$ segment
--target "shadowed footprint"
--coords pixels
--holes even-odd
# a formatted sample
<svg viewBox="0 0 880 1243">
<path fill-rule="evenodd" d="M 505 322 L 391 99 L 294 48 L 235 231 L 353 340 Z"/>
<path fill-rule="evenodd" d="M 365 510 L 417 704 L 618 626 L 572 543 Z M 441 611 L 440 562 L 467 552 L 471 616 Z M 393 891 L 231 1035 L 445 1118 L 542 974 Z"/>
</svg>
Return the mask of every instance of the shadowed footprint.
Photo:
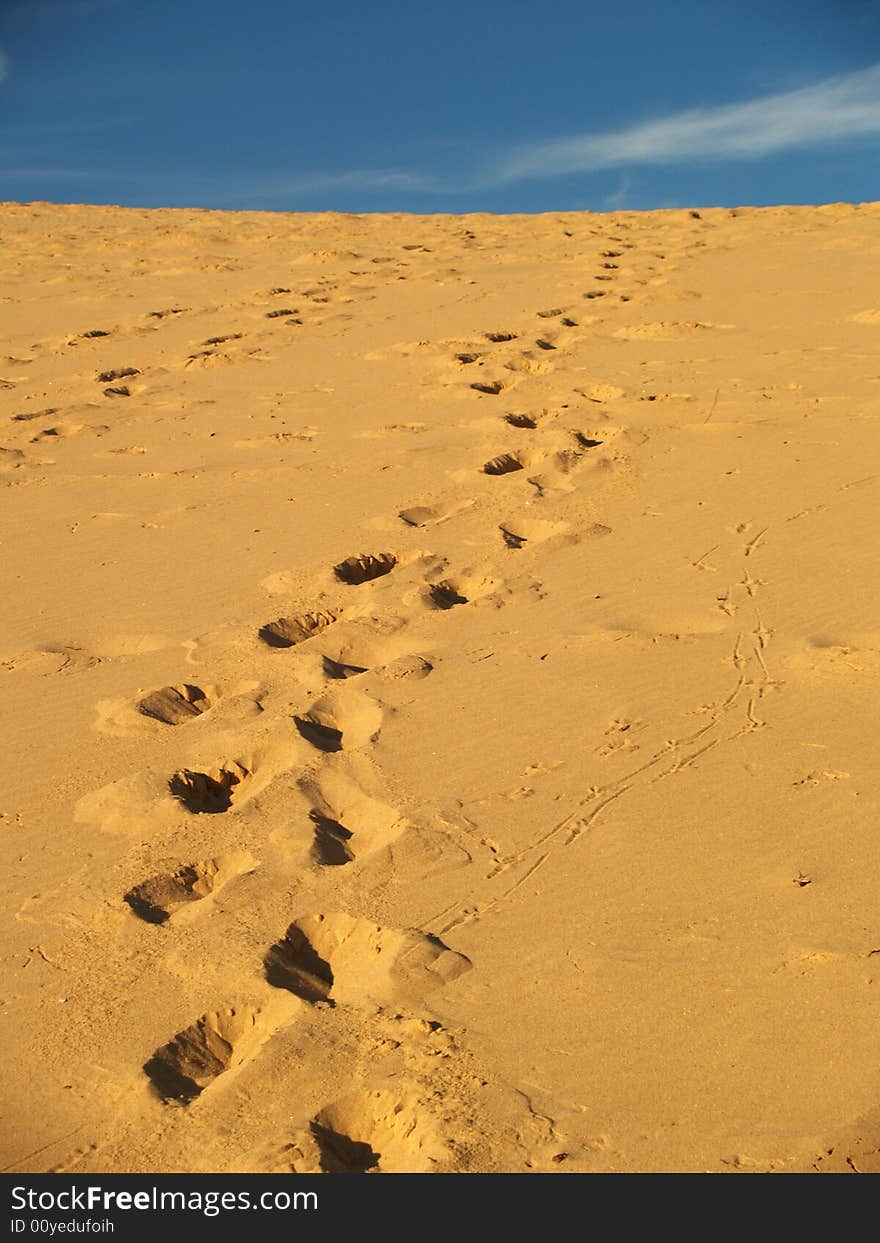
<svg viewBox="0 0 880 1243">
<path fill-rule="evenodd" d="M 247 852 L 234 852 L 213 859 L 188 865 L 171 874 L 153 877 L 135 886 L 124 895 L 124 899 L 138 916 L 148 923 L 159 924 L 166 922 L 177 909 L 217 892 L 232 879 L 255 869 L 257 861 Z"/>
<path fill-rule="evenodd" d="M 329 692 L 313 704 L 307 712 L 293 718 L 298 731 L 303 738 L 321 751 L 332 752 L 363 746 L 375 738 L 381 726 L 382 712 L 378 703 L 352 686 L 345 684 Z"/>
<path fill-rule="evenodd" d="M 468 597 L 460 592 L 451 581 L 443 581 L 432 585 L 429 589 L 429 595 L 431 602 L 436 609 L 447 610 L 459 605 L 468 603 Z"/>
<path fill-rule="evenodd" d="M 312 849 L 312 857 L 319 863 L 325 866 L 341 866 L 353 861 L 355 856 L 349 844 L 353 837 L 353 833 L 339 822 L 328 817 L 313 809 L 309 816 L 315 826 L 315 838 Z"/>
<path fill-rule="evenodd" d="M 289 617 L 281 617 L 272 622 L 267 623 L 260 628 L 259 637 L 270 646 L 280 648 L 289 648 L 305 641 L 334 623 L 340 617 L 340 610 L 327 610 L 314 613 L 305 613 Z"/>
<path fill-rule="evenodd" d="M 351 678 L 368 671 L 368 667 L 352 664 L 348 664 L 325 655 L 322 659 L 322 665 L 325 676 L 334 680 Z"/>
<path fill-rule="evenodd" d="M 487 340 L 493 343 L 502 343 L 517 339 L 518 333 L 506 331 L 496 331 L 494 332 L 488 332 L 484 334 Z"/>
<path fill-rule="evenodd" d="M 484 463 L 482 469 L 485 474 L 492 476 L 499 476 L 524 469 L 526 465 L 523 455 L 516 453 L 503 453 Z"/>
<path fill-rule="evenodd" d="M 353 1140 L 348 1136 L 324 1126 L 315 1120 L 309 1126 L 320 1153 L 321 1172 L 333 1174 L 358 1174 L 365 1173 L 378 1167 L 381 1155 L 373 1150 L 369 1143 Z"/>
<path fill-rule="evenodd" d="M 343 731 L 330 725 L 323 723 L 308 716 L 295 716 L 294 720 L 297 730 L 304 739 L 323 752 L 332 753 L 342 751 Z"/>
<path fill-rule="evenodd" d="M 139 369 L 132 367 L 124 367 L 99 373 L 97 378 L 100 383 L 111 383 L 117 380 L 132 377 L 141 374 Z"/>
<path fill-rule="evenodd" d="M 243 767 L 236 766 L 222 767 L 207 773 L 185 769 L 178 771 L 169 781 L 170 792 L 193 814 L 220 814 L 231 808 L 234 789 L 248 773 Z"/>
<path fill-rule="evenodd" d="M 297 1173 L 328 1174 L 412 1173 L 442 1172 L 450 1163 L 454 1150 L 449 1121 L 444 1119 L 435 1102 L 422 1094 L 417 1086 L 397 1078 L 391 1088 L 378 1088 L 356 1092 L 325 1107 L 311 1121 L 292 1146 L 296 1152 L 294 1167 Z"/>
<path fill-rule="evenodd" d="M 381 1003 L 404 997 L 416 998 L 444 985 L 471 968 L 468 958 L 451 950 L 438 938 L 413 930 L 387 928 L 341 913 L 301 917 L 290 924 L 284 936 L 267 951 L 264 961 L 267 981 L 275 987 L 285 989 L 310 1002 L 338 1002 L 342 1004 Z"/>
<path fill-rule="evenodd" d="M 461 500 L 442 501 L 430 506 L 415 506 L 399 511 L 399 517 L 410 526 L 420 527 L 439 523 L 459 513 L 473 505 L 473 500 L 469 498 Z"/>
<path fill-rule="evenodd" d="M 209 709 L 211 705 L 204 691 L 196 685 L 184 684 L 178 687 L 170 686 L 148 694 L 138 704 L 139 712 L 169 725 L 177 725 L 200 715 Z"/>
<path fill-rule="evenodd" d="M 330 965 L 315 949 L 304 932 L 295 924 L 291 924 L 283 937 L 267 951 L 264 961 L 266 979 L 273 987 L 286 989 L 304 1000 L 311 1002 L 327 1001 L 334 982 L 334 975 Z"/>
<path fill-rule="evenodd" d="M 434 609 L 446 610 L 478 600 L 488 595 L 499 587 L 499 581 L 466 571 L 458 574 L 429 585 L 425 597 L 427 604 Z"/>
<path fill-rule="evenodd" d="M 497 395 L 501 393 L 504 387 L 503 382 L 498 380 L 489 382 L 475 382 L 470 384 L 470 388 L 478 392 L 489 395 Z"/>
<path fill-rule="evenodd" d="M 391 572 L 397 564 L 397 557 L 390 553 L 382 553 L 377 555 L 369 554 L 348 557 L 334 567 L 334 572 L 337 578 L 348 585 L 358 585 L 374 580 Z"/>
<path fill-rule="evenodd" d="M 259 1042 L 261 1033 L 260 1010 L 248 1007 L 228 1009 L 204 1015 L 155 1052 L 143 1069 L 163 1099 L 188 1104 L 200 1095 L 219 1076 L 244 1060 L 246 1056 Z"/>
</svg>

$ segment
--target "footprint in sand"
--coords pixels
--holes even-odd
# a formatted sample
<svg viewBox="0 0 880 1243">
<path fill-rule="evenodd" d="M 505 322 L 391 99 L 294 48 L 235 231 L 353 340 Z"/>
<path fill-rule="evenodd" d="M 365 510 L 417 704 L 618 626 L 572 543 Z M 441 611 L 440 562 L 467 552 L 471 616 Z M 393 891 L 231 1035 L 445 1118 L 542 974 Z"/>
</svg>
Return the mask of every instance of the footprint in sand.
<svg viewBox="0 0 880 1243">
<path fill-rule="evenodd" d="M 268 950 L 265 959 L 266 980 L 274 987 L 287 990 L 306 1001 L 358 1006 L 420 1000 L 431 991 L 444 986 L 471 968 L 470 959 L 449 949 L 440 939 L 414 930 L 386 928 L 341 912 L 300 917 L 290 924 L 282 938 Z"/>
<path fill-rule="evenodd" d="M 300 735 L 318 750 L 329 753 L 359 748 L 374 740 L 381 728 L 382 712 L 377 702 L 353 688 L 343 687 L 327 694 L 314 703 L 304 714 L 294 716 L 294 722 Z"/>
<path fill-rule="evenodd" d="M 344 771 L 322 767 L 318 774 L 300 779 L 299 787 L 312 805 L 309 815 L 314 831 L 311 854 L 314 862 L 322 866 L 341 866 L 366 859 L 372 854 L 385 849 L 403 833 L 407 825 L 396 808 L 370 795 Z"/>
<path fill-rule="evenodd" d="M 102 372 L 97 376 L 98 382 L 106 384 L 112 383 L 118 380 L 132 377 L 142 374 L 138 368 L 130 367 L 119 368 Z"/>
<path fill-rule="evenodd" d="M 431 505 L 412 506 L 399 512 L 399 517 L 410 526 L 421 527 L 438 524 L 471 507 L 474 503 L 472 498 L 455 500 L 441 501 Z"/>
<path fill-rule="evenodd" d="M 444 578 L 428 586 L 424 598 L 430 608 L 444 611 L 482 599 L 499 587 L 499 582 L 494 579 L 465 572 Z"/>
<path fill-rule="evenodd" d="M 319 633 L 337 621 L 342 614 L 340 609 L 304 613 L 279 618 L 262 626 L 259 631 L 259 637 L 269 646 L 277 648 L 290 648 L 306 641 Z"/>
<path fill-rule="evenodd" d="M 390 573 L 398 563 L 397 557 L 391 553 L 353 555 L 334 566 L 334 573 L 337 579 L 349 585 L 360 585 L 374 580 Z"/>
<path fill-rule="evenodd" d="M 482 472 L 491 476 L 500 476 L 523 470 L 527 465 L 531 464 L 532 458 L 524 452 L 506 452 L 486 461 L 481 468 Z"/>
<path fill-rule="evenodd" d="M 178 725 L 191 720 L 209 710 L 212 705 L 206 694 L 201 688 L 193 684 L 183 684 L 179 686 L 168 686 L 147 695 L 138 702 L 138 710 L 143 714 L 169 725 Z"/>
<path fill-rule="evenodd" d="M 570 525 L 566 522 L 556 522 L 540 519 L 515 518 L 499 525 L 499 529 L 505 544 L 510 550 L 519 550 L 527 545 L 542 543 L 554 537 L 566 537 L 566 542 L 573 542 L 575 537 L 568 535 Z"/>
<path fill-rule="evenodd" d="M 148 923 L 164 924 L 177 910 L 216 894 L 234 878 L 254 871 L 258 865 L 253 856 L 246 852 L 233 852 L 211 859 L 187 865 L 172 873 L 153 877 L 135 886 L 123 896 L 135 914 Z"/>
<path fill-rule="evenodd" d="M 187 810 L 194 814 L 222 814 L 231 808 L 236 789 L 251 773 L 244 767 L 234 761 L 205 772 L 183 769 L 174 774 L 169 783 L 169 790 Z"/>
<path fill-rule="evenodd" d="M 244 1005 L 206 1013 L 154 1053 L 143 1069 L 162 1099 L 188 1105 L 210 1087 L 218 1077 L 249 1060 L 272 1033 L 273 1028 L 267 1013 L 257 1007 Z"/>
<path fill-rule="evenodd" d="M 350 1094 L 328 1105 L 312 1118 L 307 1131 L 297 1135 L 290 1148 L 293 1159 L 292 1168 L 297 1173 L 423 1173 L 440 1172 L 454 1158 L 452 1143 L 444 1137 L 431 1105 L 420 1097 L 418 1086 L 395 1082 L 393 1090 L 380 1088 Z"/>
</svg>

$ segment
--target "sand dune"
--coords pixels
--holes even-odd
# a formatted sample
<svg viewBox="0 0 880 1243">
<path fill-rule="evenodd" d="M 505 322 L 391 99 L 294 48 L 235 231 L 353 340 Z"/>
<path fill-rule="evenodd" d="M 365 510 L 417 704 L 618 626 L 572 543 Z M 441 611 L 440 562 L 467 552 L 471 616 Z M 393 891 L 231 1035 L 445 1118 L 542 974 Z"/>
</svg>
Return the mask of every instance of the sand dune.
<svg viewBox="0 0 880 1243">
<path fill-rule="evenodd" d="M 4 852 L 2 1166 L 19 1171 L 789 1171 L 877 1169 L 880 1158 L 880 944 L 876 745 L 880 316 L 871 276 L 880 253 L 878 205 L 505 217 L 286 215 L 5 204 L 0 395 L 2 837 Z"/>
</svg>

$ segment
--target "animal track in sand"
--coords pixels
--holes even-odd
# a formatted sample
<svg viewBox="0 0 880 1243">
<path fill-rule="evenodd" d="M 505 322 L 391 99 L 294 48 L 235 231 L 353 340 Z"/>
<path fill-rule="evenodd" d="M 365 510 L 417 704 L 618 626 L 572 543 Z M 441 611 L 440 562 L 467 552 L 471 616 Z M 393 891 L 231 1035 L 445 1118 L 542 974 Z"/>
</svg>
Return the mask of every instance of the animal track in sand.
<svg viewBox="0 0 880 1243">
<path fill-rule="evenodd" d="M 144 1066 L 145 1073 L 164 1100 L 174 1100 L 186 1105 L 193 1101 L 223 1073 L 242 1063 L 263 1041 L 269 1033 L 262 1012 L 255 1008 L 246 1006 L 207 1013 L 172 1038 L 167 1044 L 158 1049 Z"/>
<path fill-rule="evenodd" d="M 485 462 L 481 468 L 484 473 L 491 476 L 499 476 L 522 470 L 529 464 L 531 459 L 523 453 L 519 452 L 514 453 L 508 452 L 499 455 Z"/>
<path fill-rule="evenodd" d="M 141 372 L 138 368 L 130 367 L 120 368 L 101 372 L 97 377 L 98 382 L 108 384 L 120 379 L 138 376 Z"/>
<path fill-rule="evenodd" d="M 520 429 L 526 429 L 533 430 L 538 427 L 538 420 L 539 416 L 526 414 L 510 413 L 504 415 L 504 420 L 510 425 Z"/>
<path fill-rule="evenodd" d="M 301 736 L 319 750 L 326 752 L 333 752 L 364 746 L 376 737 L 381 727 L 382 713 L 380 704 L 353 688 L 341 687 L 320 698 L 303 714 L 294 716 L 294 723 Z"/>
<path fill-rule="evenodd" d="M 204 691 L 198 686 L 191 684 L 183 684 L 179 686 L 168 686 L 147 695 L 138 704 L 138 710 L 143 714 L 170 725 L 178 725 L 202 714 L 210 708 L 211 704 Z"/>
<path fill-rule="evenodd" d="M 310 612 L 288 617 L 281 617 L 262 626 L 259 631 L 259 637 L 270 646 L 278 648 L 288 648 L 299 644 L 319 633 L 338 620 L 342 610 L 326 610 L 312 613 Z"/>
<path fill-rule="evenodd" d="M 471 498 L 460 500 L 441 501 L 431 505 L 414 506 L 399 512 L 399 517 L 410 526 L 419 527 L 437 524 L 471 507 L 475 503 Z"/>
<path fill-rule="evenodd" d="M 506 331 L 497 331 L 493 332 L 486 332 L 484 335 L 487 340 L 493 343 L 502 343 L 517 339 L 519 335 L 518 333 Z"/>
<path fill-rule="evenodd" d="M 395 1081 L 394 1089 L 374 1089 L 351 1094 L 322 1109 L 311 1121 L 307 1132 L 298 1137 L 293 1147 L 297 1155 L 293 1167 L 297 1173 L 351 1174 L 356 1173 L 425 1173 L 439 1171 L 452 1159 L 452 1149 L 436 1127 L 427 1104 L 420 1100 L 416 1089 Z"/>
<path fill-rule="evenodd" d="M 285 318 L 296 315 L 298 310 L 297 308 L 278 308 L 265 313 L 265 317 L 270 319 Z"/>
<path fill-rule="evenodd" d="M 103 390 L 103 395 L 110 397 L 131 397 L 131 391 L 129 387 L 125 385 L 121 386 L 114 386 L 108 387 Z"/>
<path fill-rule="evenodd" d="M 193 814 L 218 814 L 226 812 L 232 805 L 235 789 L 249 774 L 248 770 L 235 762 L 204 772 L 182 769 L 169 780 L 169 791 Z"/>
<path fill-rule="evenodd" d="M 543 310 L 536 313 L 538 317 L 544 319 L 553 318 L 563 315 L 563 308 L 550 308 L 552 309 Z"/>
<path fill-rule="evenodd" d="M 546 338 L 537 338 L 535 344 L 541 349 L 547 351 L 555 350 L 557 347 L 552 341 Z"/>
<path fill-rule="evenodd" d="M 503 391 L 504 387 L 503 381 L 498 380 L 487 382 L 474 382 L 470 384 L 470 388 L 478 392 L 488 395 L 498 395 Z"/>
<path fill-rule="evenodd" d="M 389 552 L 379 554 L 363 554 L 349 557 L 334 566 L 334 573 L 339 580 L 350 585 L 360 585 L 374 580 L 391 572 L 398 563 L 397 557 Z"/>
<path fill-rule="evenodd" d="M 417 931 L 386 928 L 341 912 L 300 917 L 290 924 L 284 936 L 266 952 L 265 962 L 266 980 L 274 987 L 287 990 L 306 1001 L 348 1005 L 381 1004 L 402 999 L 417 999 L 457 978 L 472 967 L 468 958 L 451 950 L 438 938 Z"/>
<path fill-rule="evenodd" d="M 233 852 L 185 866 L 173 873 L 153 877 L 135 886 L 123 896 L 136 915 L 148 923 L 161 924 L 167 921 L 176 910 L 216 893 L 231 880 L 255 870 L 257 862 L 248 852 Z"/>
<path fill-rule="evenodd" d="M 230 341 L 242 339 L 243 334 L 239 332 L 229 334 L 211 337 L 202 342 L 202 345 L 207 347 L 214 346 L 226 343 Z"/>
<path fill-rule="evenodd" d="M 107 330 L 92 329 L 81 334 L 84 339 L 104 338 L 112 334 Z"/>
</svg>

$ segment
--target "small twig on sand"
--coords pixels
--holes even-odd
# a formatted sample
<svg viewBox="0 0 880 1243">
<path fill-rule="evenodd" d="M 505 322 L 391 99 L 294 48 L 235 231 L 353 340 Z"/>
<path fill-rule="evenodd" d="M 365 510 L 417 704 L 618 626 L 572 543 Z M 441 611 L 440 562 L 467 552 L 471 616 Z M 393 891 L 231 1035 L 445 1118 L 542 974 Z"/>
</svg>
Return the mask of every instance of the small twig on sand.
<svg viewBox="0 0 880 1243">
<path fill-rule="evenodd" d="M 703 422 L 704 424 L 707 423 L 714 413 L 717 404 L 720 391 L 720 388 L 716 389 L 713 402 L 709 412 Z"/>
</svg>

